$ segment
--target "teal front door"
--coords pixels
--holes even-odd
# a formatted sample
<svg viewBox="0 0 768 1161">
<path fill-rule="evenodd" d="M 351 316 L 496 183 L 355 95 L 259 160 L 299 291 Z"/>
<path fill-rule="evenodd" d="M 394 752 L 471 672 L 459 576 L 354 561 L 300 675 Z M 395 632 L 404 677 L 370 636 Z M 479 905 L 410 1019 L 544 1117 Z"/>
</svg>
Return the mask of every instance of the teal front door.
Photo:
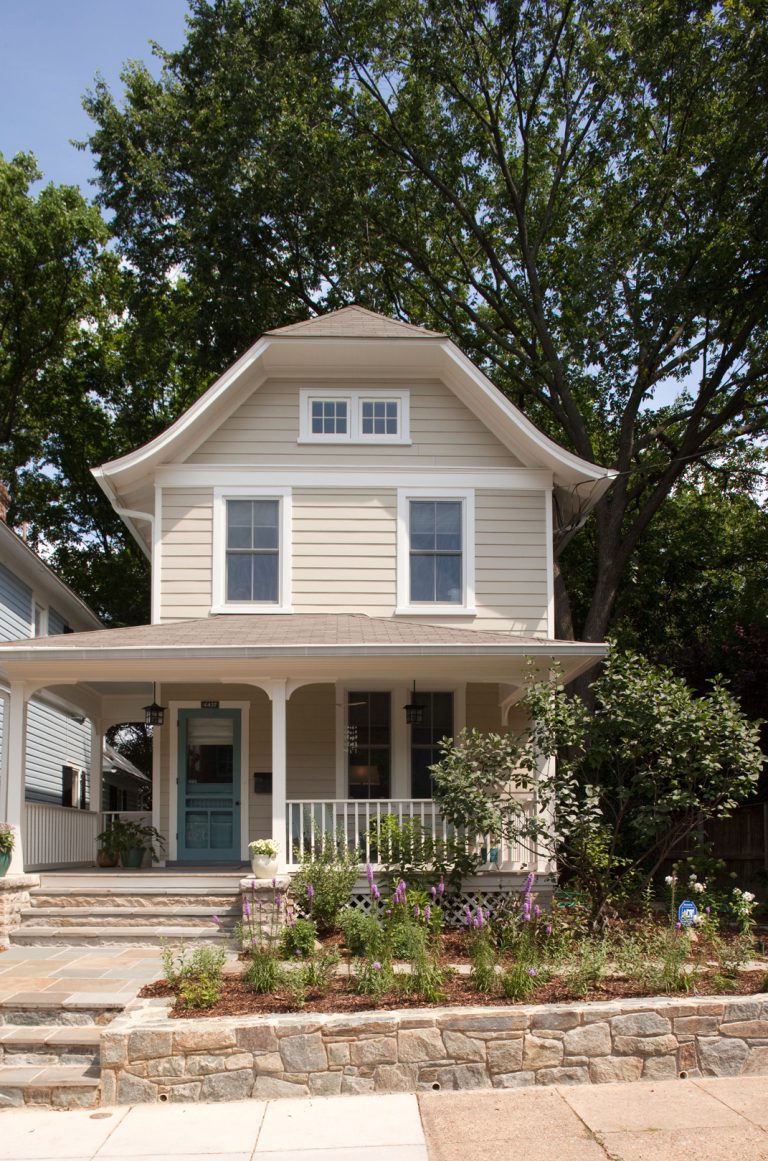
<svg viewBox="0 0 768 1161">
<path fill-rule="evenodd" d="M 178 715 L 178 856 L 180 860 L 205 862 L 240 861 L 241 711 L 237 709 L 181 709 Z"/>
</svg>

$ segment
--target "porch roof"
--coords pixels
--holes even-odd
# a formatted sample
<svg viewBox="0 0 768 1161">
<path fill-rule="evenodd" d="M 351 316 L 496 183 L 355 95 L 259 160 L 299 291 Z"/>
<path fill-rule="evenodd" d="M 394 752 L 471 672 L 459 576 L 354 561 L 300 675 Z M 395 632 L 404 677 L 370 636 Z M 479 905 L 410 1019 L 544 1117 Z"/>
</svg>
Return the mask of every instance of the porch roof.
<svg viewBox="0 0 768 1161">
<path fill-rule="evenodd" d="M 527 658 L 538 659 L 545 667 L 558 660 L 568 680 L 604 657 L 608 647 L 604 644 L 533 638 L 506 632 L 370 617 L 363 614 L 226 614 L 170 623 L 83 632 L 0 644 L 0 670 L 12 678 L 63 677 L 79 680 L 107 679 L 118 670 L 124 679 L 153 677 L 196 680 L 203 671 L 209 680 L 234 680 L 259 673 L 273 677 L 290 676 L 329 681 L 343 673 L 363 673 L 367 659 L 376 659 L 375 672 L 389 675 L 401 660 L 408 659 L 407 673 L 441 673 L 447 659 L 454 658 L 466 680 L 513 681 L 521 678 Z M 212 673 L 210 662 L 220 662 Z"/>
</svg>

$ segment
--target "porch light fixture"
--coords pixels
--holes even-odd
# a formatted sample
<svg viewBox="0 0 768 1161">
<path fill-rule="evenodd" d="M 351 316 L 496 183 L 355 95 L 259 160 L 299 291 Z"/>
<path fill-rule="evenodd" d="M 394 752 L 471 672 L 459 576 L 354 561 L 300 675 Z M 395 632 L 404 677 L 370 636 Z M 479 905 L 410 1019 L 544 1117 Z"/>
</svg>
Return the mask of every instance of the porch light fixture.
<svg viewBox="0 0 768 1161">
<path fill-rule="evenodd" d="M 163 725 L 164 721 L 165 707 L 157 704 L 156 697 L 156 686 L 153 682 L 153 700 L 152 704 L 144 707 L 145 721 L 145 725 Z"/>
<path fill-rule="evenodd" d="M 424 709 L 423 705 L 416 703 L 415 698 L 416 696 L 415 683 L 414 679 L 412 697 L 412 701 L 403 707 L 406 714 L 406 721 L 408 725 L 419 725 L 423 723 Z"/>
</svg>

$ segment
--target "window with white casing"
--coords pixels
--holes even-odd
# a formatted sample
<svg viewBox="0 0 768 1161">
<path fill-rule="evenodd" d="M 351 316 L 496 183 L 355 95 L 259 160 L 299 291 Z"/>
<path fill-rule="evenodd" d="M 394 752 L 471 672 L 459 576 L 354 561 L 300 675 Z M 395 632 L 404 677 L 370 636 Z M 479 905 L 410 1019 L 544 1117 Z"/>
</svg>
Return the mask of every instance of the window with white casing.
<svg viewBox="0 0 768 1161">
<path fill-rule="evenodd" d="M 474 490 L 456 490 L 398 489 L 398 596 L 396 612 L 400 614 L 465 615 L 474 614 Z"/>
<path fill-rule="evenodd" d="M 299 442 L 352 443 L 409 443 L 409 391 L 400 389 L 364 390 L 353 389 L 337 392 L 303 389 L 300 393 L 300 423 Z"/>
<path fill-rule="evenodd" d="M 213 612 L 289 612 L 290 600 L 290 490 L 286 488 L 274 489 L 216 489 L 214 497 L 214 545 Z"/>
</svg>

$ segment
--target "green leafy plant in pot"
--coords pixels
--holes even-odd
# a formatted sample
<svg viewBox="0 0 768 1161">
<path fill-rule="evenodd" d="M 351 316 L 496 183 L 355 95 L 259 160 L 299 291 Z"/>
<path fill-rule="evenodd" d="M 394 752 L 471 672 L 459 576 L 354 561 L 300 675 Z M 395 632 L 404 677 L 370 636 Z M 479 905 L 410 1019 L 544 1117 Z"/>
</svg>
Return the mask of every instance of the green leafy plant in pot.
<svg viewBox="0 0 768 1161">
<path fill-rule="evenodd" d="M 10 864 L 15 841 L 14 831 L 10 824 L 4 822 L 0 822 L 0 877 L 6 874 Z"/>
<path fill-rule="evenodd" d="M 137 868 L 141 866 L 145 851 L 148 851 L 153 861 L 158 861 L 165 846 L 165 839 L 154 827 L 131 821 L 115 819 L 107 829 L 97 836 L 100 851 L 108 851 L 119 856 L 121 866 L 125 868 Z"/>
</svg>

